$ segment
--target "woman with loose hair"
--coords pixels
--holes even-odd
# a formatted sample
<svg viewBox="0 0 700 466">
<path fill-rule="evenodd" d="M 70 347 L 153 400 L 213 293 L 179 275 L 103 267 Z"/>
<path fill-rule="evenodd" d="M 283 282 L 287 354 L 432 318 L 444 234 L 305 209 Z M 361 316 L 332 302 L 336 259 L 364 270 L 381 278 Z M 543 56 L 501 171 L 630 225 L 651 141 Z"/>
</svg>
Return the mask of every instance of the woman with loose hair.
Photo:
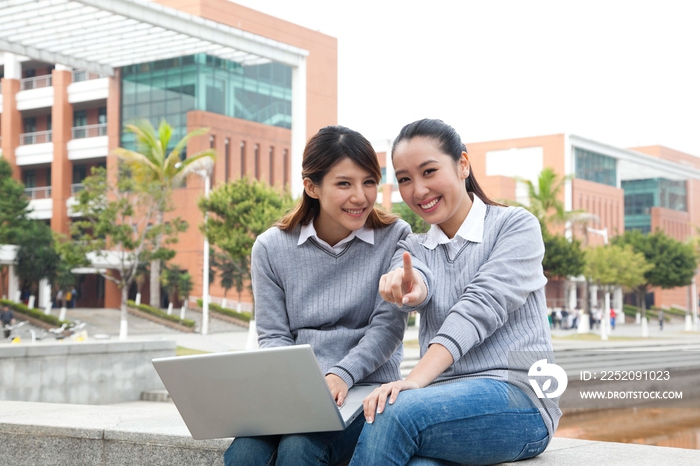
<svg viewBox="0 0 700 466">
<path fill-rule="evenodd" d="M 422 314 L 419 335 L 421 359 L 406 379 L 382 385 L 363 401 L 366 422 L 350 465 L 486 465 L 533 457 L 544 451 L 557 426 L 561 414 L 555 394 L 566 387 L 544 382 L 542 375 L 552 374 L 552 343 L 547 321 L 542 264 L 544 249 L 539 223 L 533 215 L 520 207 L 506 207 L 490 200 L 476 182 L 464 143 L 454 129 L 440 120 L 419 120 L 404 127 L 393 144 L 392 158 L 401 195 L 409 207 L 432 227 L 425 235 L 412 235 L 400 242 L 389 272 L 380 278 L 379 293 L 398 313 L 416 310 Z"/>
<path fill-rule="evenodd" d="M 258 237 L 253 247 L 251 267 L 259 345 L 263 348 L 303 344 L 310 344 L 337 404 L 342 405 L 349 389 L 357 383 L 383 383 L 400 379 L 400 364 L 403 356 L 402 343 L 407 317 L 393 311 L 377 292 L 376 283 L 388 269 L 397 244 L 410 233 L 409 225 L 395 216 L 383 212 L 375 206 L 381 171 L 376 154 L 370 143 L 360 133 L 341 126 L 329 126 L 322 129 L 308 141 L 303 155 L 302 168 L 304 191 L 298 204 L 274 226 Z M 345 431 L 236 438 L 224 455 L 225 465 L 330 465 L 346 462 L 350 459 L 365 419 L 360 415 Z"/>
</svg>

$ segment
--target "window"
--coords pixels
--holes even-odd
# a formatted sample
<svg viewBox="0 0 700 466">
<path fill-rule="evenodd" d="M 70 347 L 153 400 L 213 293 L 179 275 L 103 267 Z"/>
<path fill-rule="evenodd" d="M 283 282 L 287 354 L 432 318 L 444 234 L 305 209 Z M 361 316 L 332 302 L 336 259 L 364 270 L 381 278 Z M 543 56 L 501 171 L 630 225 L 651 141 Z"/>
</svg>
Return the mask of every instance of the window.
<svg viewBox="0 0 700 466">
<path fill-rule="evenodd" d="M 98 108 L 98 123 L 101 124 L 106 124 L 107 122 L 107 108 L 105 107 L 102 107 Z"/>
<path fill-rule="evenodd" d="M 617 186 L 617 160 L 611 157 L 578 148 L 574 148 L 575 156 L 575 178 L 582 179 L 612 186 Z"/>
<path fill-rule="evenodd" d="M 229 179 L 230 163 L 230 142 L 229 138 L 225 138 L 224 148 L 224 152 L 225 174 L 225 183 L 228 183 Z"/>
<path fill-rule="evenodd" d="M 25 187 L 26 188 L 32 188 L 36 187 L 36 171 L 34 170 L 26 170 L 23 175 L 23 179 Z"/>
<path fill-rule="evenodd" d="M 246 143 L 245 141 L 241 141 L 240 146 L 240 177 L 242 178 L 246 176 Z"/>
<path fill-rule="evenodd" d="M 78 110 L 73 112 L 73 127 L 82 127 L 87 126 L 87 111 L 85 110 Z"/>
<path fill-rule="evenodd" d="M 259 171 L 259 145 L 255 143 L 254 150 L 254 175 L 255 179 L 259 179 L 260 174 Z"/>
<path fill-rule="evenodd" d="M 286 189 L 286 187 L 289 181 L 289 176 L 288 172 L 289 166 L 289 162 L 288 149 L 284 149 L 283 154 L 283 184 Z"/>
</svg>

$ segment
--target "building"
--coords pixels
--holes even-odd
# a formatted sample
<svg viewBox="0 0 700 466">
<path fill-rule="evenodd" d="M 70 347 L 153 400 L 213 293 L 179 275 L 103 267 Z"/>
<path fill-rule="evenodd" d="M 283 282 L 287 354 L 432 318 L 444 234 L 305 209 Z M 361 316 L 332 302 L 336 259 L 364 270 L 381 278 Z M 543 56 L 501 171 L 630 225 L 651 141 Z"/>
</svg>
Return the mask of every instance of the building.
<svg viewBox="0 0 700 466">
<path fill-rule="evenodd" d="M 159 0 L 155 2 L 140 0 L 59 0 L 49 4 L 32 0 L 18 0 L 0 13 L 0 110 L 1 155 L 13 165 L 15 177 L 24 182 L 31 201 L 33 219 L 49 223 L 54 231 L 69 233 L 72 198 L 93 166 L 105 166 L 110 173 L 118 170 L 113 148 L 133 145 L 132 135 L 123 132 L 124 125 L 144 117 L 156 125 L 164 118 L 174 127 L 173 144 L 194 127 L 211 127 L 210 134 L 191 141 L 187 152 L 194 153 L 209 146 L 219 154 L 211 178 L 212 188 L 245 175 L 301 192 L 300 161 L 306 140 L 322 126 L 337 123 L 337 39 L 224 0 Z M 175 213 L 190 224 L 188 231 L 180 236 L 174 263 L 190 271 L 194 284 L 192 296 L 202 297 L 203 237 L 198 228 L 203 219 L 196 202 L 204 193 L 204 179 L 194 176 L 174 192 Z M 113 284 L 87 269 L 81 279 L 78 307 L 118 307 L 121 296 Z M 38 304 L 43 306 L 50 298 L 47 284 L 41 284 Z M 224 295 L 217 282 L 209 292 L 216 298 Z M 139 290 L 148 303 L 148 285 Z M 19 287 L 15 276 L 10 278 L 12 288 Z"/>
<path fill-rule="evenodd" d="M 551 167 L 559 175 L 570 177 L 565 186 L 563 202 L 567 211 L 582 210 L 592 214 L 590 222 L 574 234 L 586 244 L 598 245 L 628 229 L 638 229 L 646 233 L 660 229 L 673 238 L 684 241 L 700 227 L 700 158 L 661 146 L 640 147 L 623 149 L 570 134 L 553 135 L 483 142 L 466 143 L 475 176 L 486 193 L 496 200 L 514 200 L 524 204 L 528 204 L 526 186 L 517 179 L 535 181 L 544 167 Z M 649 304 L 689 308 L 693 299 L 687 287 L 668 290 L 655 289 L 646 299 Z M 553 284 L 547 287 L 548 306 L 553 307 L 581 307 L 582 289 L 572 288 L 569 296 L 563 296 L 563 287 Z M 402 201 L 395 184 L 390 198 L 393 203 Z M 613 300 L 618 310 L 622 304 L 622 293 L 618 292 Z M 387 151 L 388 142 L 375 143 L 378 151 Z M 385 169 L 392 181 L 390 158 Z"/>
</svg>

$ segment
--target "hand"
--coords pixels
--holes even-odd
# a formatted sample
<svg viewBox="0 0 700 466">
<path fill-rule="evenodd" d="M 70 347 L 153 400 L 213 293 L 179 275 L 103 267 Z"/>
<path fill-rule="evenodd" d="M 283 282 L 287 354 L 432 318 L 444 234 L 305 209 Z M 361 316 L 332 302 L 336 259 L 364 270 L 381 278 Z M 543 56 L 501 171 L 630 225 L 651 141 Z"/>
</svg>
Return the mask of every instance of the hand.
<svg viewBox="0 0 700 466">
<path fill-rule="evenodd" d="M 348 392 L 349 388 L 345 381 L 337 375 L 333 374 L 329 374 L 325 376 L 325 378 L 328 386 L 332 394 L 335 401 L 338 406 L 342 406 L 344 402 Z"/>
<path fill-rule="evenodd" d="M 400 391 L 420 388 L 417 382 L 406 380 L 402 380 L 384 384 L 377 388 L 368 396 L 363 400 L 364 414 L 367 423 L 373 423 L 375 414 L 380 414 L 384 411 L 388 397 L 389 404 L 394 404 Z"/>
<path fill-rule="evenodd" d="M 424 302 L 427 296 L 427 288 L 420 275 L 415 272 L 412 266 L 410 253 L 404 251 L 403 256 L 403 266 L 385 274 L 380 279 L 379 288 L 379 292 L 384 300 L 391 303 L 395 303 L 400 307 L 404 304 L 415 306 Z"/>
</svg>

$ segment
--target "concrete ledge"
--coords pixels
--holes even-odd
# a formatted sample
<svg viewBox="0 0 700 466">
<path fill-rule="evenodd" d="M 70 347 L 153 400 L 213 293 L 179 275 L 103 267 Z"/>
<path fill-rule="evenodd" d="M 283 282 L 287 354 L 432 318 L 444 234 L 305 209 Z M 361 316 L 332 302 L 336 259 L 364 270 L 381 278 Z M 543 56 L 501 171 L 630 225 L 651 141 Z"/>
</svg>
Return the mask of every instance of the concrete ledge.
<svg viewBox="0 0 700 466">
<path fill-rule="evenodd" d="M 30 465 L 35 466 L 63 464 L 170 466 L 174 464 L 201 465 L 221 465 L 224 452 L 232 439 L 219 439 L 200 441 L 192 439 L 174 405 L 170 403 L 128 403 L 120 405 L 96 406 L 25 402 L 0 401 L 0 455 L 5 466 Z M 675 448 L 558 438 L 554 438 L 545 452 L 537 458 L 508 464 L 515 466 L 572 466 L 598 464 L 617 466 L 636 466 L 670 464 L 680 466 L 700 464 L 700 451 Z"/>
<path fill-rule="evenodd" d="M 175 464 L 202 465 L 222 464 L 223 453 L 230 444 L 231 439 L 222 439 L 199 441 L 192 439 L 174 405 L 166 403 L 145 403 L 138 407 L 128 406 L 97 406 L 26 402 L 0 401 L 0 456 L 4 465 L 44 465 L 67 464 L 112 465 L 171 465 Z"/>
</svg>

